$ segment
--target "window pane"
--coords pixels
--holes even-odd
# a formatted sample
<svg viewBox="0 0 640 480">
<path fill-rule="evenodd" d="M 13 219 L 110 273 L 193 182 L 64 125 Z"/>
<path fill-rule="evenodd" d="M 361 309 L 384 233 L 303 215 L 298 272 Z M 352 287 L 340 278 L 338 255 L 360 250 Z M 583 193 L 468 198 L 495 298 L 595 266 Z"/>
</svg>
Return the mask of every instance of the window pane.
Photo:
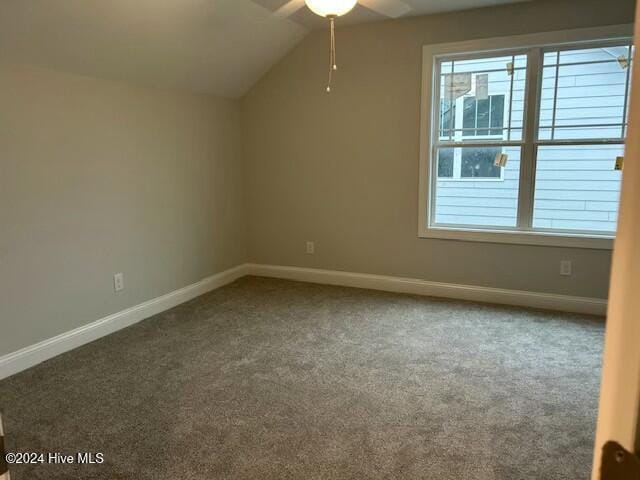
<svg viewBox="0 0 640 480">
<path fill-rule="evenodd" d="M 626 94 L 628 99 L 624 116 L 625 124 L 625 128 L 623 136 L 626 138 L 627 134 L 629 110 L 630 98 L 630 93 L 632 89 L 633 77 L 632 73 L 629 76 L 629 82 L 627 86 Z M 629 68 L 631 73 L 633 72 L 634 66 L 635 50 L 635 46 L 632 45 L 630 48 L 630 55 L 629 53 L 630 63 Z"/>
<path fill-rule="evenodd" d="M 621 55 L 627 55 L 628 51 L 628 45 L 614 46 L 602 48 L 575 49 L 545 52 L 544 65 L 555 65 L 557 61 L 558 52 L 561 64 L 574 63 L 581 63 L 587 61 L 608 61 Z"/>
<path fill-rule="evenodd" d="M 536 173 L 533 228 L 606 232 L 615 232 L 616 227 L 621 178 L 621 171 L 614 170 L 616 156 L 623 155 L 623 145 L 609 145 L 605 146 L 539 146 Z"/>
<path fill-rule="evenodd" d="M 491 118 L 490 125 L 492 129 L 490 133 L 492 135 L 500 135 L 502 131 L 503 126 L 504 114 L 504 95 L 496 95 L 491 97 Z"/>
<path fill-rule="evenodd" d="M 443 61 L 440 65 L 440 114 L 441 122 L 439 136 L 442 140 L 467 140 L 471 137 L 491 135 L 506 140 L 521 140 L 522 134 L 527 55 L 519 55 L 448 61 Z M 453 113 L 448 118 L 452 123 L 444 123 L 445 109 Z"/>
<path fill-rule="evenodd" d="M 443 62 L 443 71 L 452 69 L 453 63 L 453 70 L 457 72 L 489 72 L 498 69 L 504 69 L 508 63 L 514 62 L 514 69 L 525 69 L 527 65 L 527 55 L 515 55 L 513 58 L 511 55 L 495 56 L 484 56 L 480 55 L 476 58 L 471 58 L 463 60 L 459 60 Z"/>
<path fill-rule="evenodd" d="M 477 119 L 477 125 L 478 129 L 476 135 L 479 136 L 485 136 L 489 134 L 489 131 L 487 127 L 489 127 L 489 117 L 490 107 L 489 98 L 484 99 L 477 99 L 477 111 L 476 115 Z"/>
<path fill-rule="evenodd" d="M 494 148 L 461 147 L 442 149 L 440 155 L 446 151 L 445 155 L 451 155 L 453 167 L 453 178 L 439 178 L 436 183 L 434 218 L 435 224 L 500 227 L 516 227 L 520 163 L 520 149 L 516 147 Z M 488 175 L 494 175 L 498 171 L 498 176 L 472 177 L 463 177 L 465 162 L 467 166 L 475 165 L 471 159 L 476 159 L 476 164 L 481 164 L 481 170 Z M 508 153 L 509 159 L 500 176 L 501 167 L 493 167 L 493 162 L 498 152 Z M 491 158 L 491 163 L 481 160 Z"/>
<path fill-rule="evenodd" d="M 467 148 L 462 149 L 461 160 L 461 178 L 500 178 L 501 174 L 501 168 L 493 165 L 497 155 L 502 152 L 502 148 Z"/>
<path fill-rule="evenodd" d="M 454 134 L 453 130 L 454 126 L 455 110 L 455 103 L 448 100 L 442 100 L 441 104 L 440 115 L 440 125 L 441 135 L 447 137 L 451 136 Z"/>
<path fill-rule="evenodd" d="M 453 172 L 454 152 L 452 148 L 444 148 L 439 150 L 438 155 L 438 178 L 448 178 L 453 177 Z"/>
<path fill-rule="evenodd" d="M 465 97 L 464 101 L 463 136 L 471 136 L 475 135 L 476 113 L 476 107 L 477 105 L 475 97 Z"/>
<path fill-rule="evenodd" d="M 624 107 L 629 70 L 628 63 L 629 47 L 623 46 L 565 51 L 547 52 L 545 56 L 540 114 L 540 123 L 539 138 L 544 140 L 551 139 L 623 138 L 625 115 Z"/>
<path fill-rule="evenodd" d="M 464 97 L 463 108 L 464 112 L 463 117 L 463 137 L 480 137 L 489 135 L 496 136 L 502 136 L 504 119 L 504 95 L 493 95 L 482 99 L 472 96 Z M 490 125 L 491 130 L 487 129 Z"/>
</svg>

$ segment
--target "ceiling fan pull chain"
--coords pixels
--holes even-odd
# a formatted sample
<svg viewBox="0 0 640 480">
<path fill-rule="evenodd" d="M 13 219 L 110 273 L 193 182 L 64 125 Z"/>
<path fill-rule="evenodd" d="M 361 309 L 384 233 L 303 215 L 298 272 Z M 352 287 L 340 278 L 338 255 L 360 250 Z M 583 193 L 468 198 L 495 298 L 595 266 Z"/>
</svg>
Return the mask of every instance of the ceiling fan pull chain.
<svg viewBox="0 0 640 480">
<path fill-rule="evenodd" d="M 334 15 L 329 17 L 330 23 L 330 57 L 329 68 L 328 83 L 326 91 L 330 94 L 333 72 L 335 70 L 337 70 L 336 60 L 335 45 L 335 19 Z"/>
<path fill-rule="evenodd" d="M 331 17 L 331 34 L 332 52 L 333 58 L 332 67 L 334 71 L 337 70 L 336 51 L 335 27 L 335 19 Z"/>
</svg>

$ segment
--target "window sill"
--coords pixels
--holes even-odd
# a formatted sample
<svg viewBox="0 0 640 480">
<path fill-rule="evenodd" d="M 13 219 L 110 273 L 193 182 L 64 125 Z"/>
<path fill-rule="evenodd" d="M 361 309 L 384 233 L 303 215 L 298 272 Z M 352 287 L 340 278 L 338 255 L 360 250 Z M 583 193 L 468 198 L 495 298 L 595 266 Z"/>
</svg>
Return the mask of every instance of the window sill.
<svg viewBox="0 0 640 480">
<path fill-rule="evenodd" d="M 423 238 L 431 238 L 492 243 L 498 243 L 547 246 L 608 250 L 613 249 L 614 237 L 605 234 L 599 235 L 595 234 L 591 235 L 535 231 L 537 232 L 530 232 L 503 230 L 475 229 L 470 228 L 431 226 L 420 231 L 418 237 Z"/>
</svg>

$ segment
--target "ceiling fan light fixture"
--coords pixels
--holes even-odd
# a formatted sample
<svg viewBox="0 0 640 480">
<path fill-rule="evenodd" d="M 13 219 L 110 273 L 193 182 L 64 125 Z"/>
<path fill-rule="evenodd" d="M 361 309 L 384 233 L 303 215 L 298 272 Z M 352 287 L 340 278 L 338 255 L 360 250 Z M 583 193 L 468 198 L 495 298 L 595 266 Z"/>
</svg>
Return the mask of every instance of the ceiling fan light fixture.
<svg viewBox="0 0 640 480">
<path fill-rule="evenodd" d="M 341 16 L 349 12 L 355 7 L 357 0 L 304 0 L 309 9 L 318 15 L 324 17 L 336 17 Z"/>
<path fill-rule="evenodd" d="M 329 19 L 330 27 L 330 55 L 328 81 L 326 89 L 327 93 L 331 93 L 331 88 L 333 73 L 337 69 L 336 58 L 335 29 L 335 19 L 347 13 L 353 9 L 357 3 L 357 0 L 304 0 L 309 9 L 318 15 Z"/>
</svg>

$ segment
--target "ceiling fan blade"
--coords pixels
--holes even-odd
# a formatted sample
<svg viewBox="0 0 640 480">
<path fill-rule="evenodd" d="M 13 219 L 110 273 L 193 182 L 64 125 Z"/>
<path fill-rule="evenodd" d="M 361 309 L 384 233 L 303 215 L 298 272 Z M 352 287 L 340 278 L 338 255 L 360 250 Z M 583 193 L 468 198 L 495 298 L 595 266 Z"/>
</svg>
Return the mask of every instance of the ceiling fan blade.
<svg viewBox="0 0 640 480">
<path fill-rule="evenodd" d="M 373 11 L 391 18 L 397 18 L 407 14 L 412 10 L 410 6 L 400 0 L 359 0 L 359 3 Z"/>
<path fill-rule="evenodd" d="M 274 15 L 278 17 L 283 18 L 287 17 L 291 15 L 305 6 L 305 0 L 290 0 L 274 12 Z"/>
</svg>

